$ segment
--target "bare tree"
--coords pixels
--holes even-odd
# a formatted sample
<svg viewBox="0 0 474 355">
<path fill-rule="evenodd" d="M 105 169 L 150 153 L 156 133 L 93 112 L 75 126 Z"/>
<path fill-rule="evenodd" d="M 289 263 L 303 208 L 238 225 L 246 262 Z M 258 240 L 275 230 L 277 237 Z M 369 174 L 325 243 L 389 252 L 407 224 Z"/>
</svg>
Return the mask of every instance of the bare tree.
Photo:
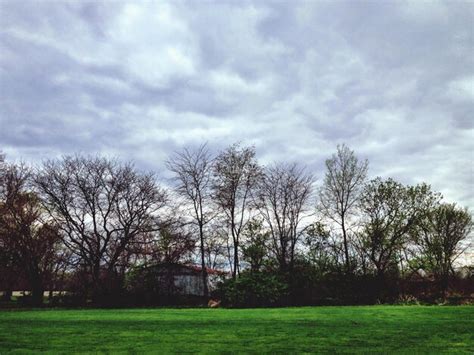
<svg viewBox="0 0 474 355">
<path fill-rule="evenodd" d="M 212 220 L 211 197 L 211 188 L 212 160 L 205 144 L 193 151 L 186 148 L 182 152 L 177 152 L 167 161 L 167 165 L 170 171 L 174 173 L 175 188 L 177 193 L 190 205 L 193 224 L 198 228 L 201 260 L 202 279 L 204 290 L 204 296 L 208 297 L 209 292 L 208 287 L 205 250 L 205 226 Z"/>
<path fill-rule="evenodd" d="M 166 204 L 166 193 L 158 187 L 152 174 L 144 174 L 137 172 L 131 164 L 122 164 L 117 161 L 96 157 L 69 156 L 59 160 L 45 162 L 36 177 L 36 184 L 44 199 L 45 205 L 55 223 L 60 227 L 64 243 L 88 270 L 91 280 L 93 300 L 96 302 L 101 290 L 101 273 L 113 274 L 116 266 L 126 251 L 128 246 L 142 235 L 157 230 L 156 213 Z"/>
<path fill-rule="evenodd" d="M 258 164 L 255 157 L 255 149 L 251 147 L 240 148 L 239 144 L 233 144 L 217 156 L 214 166 L 214 174 L 215 178 L 213 184 L 214 196 L 220 209 L 224 212 L 231 233 L 233 245 L 233 261 L 232 274 L 234 279 L 239 271 L 239 255 L 240 235 L 250 217 L 248 208 L 251 202 L 251 196 L 261 176 L 261 169 Z"/>
<path fill-rule="evenodd" d="M 324 181 L 319 195 L 320 207 L 320 211 L 324 217 L 335 223 L 341 228 L 343 241 L 346 268 L 346 272 L 350 272 L 351 268 L 350 264 L 349 243 L 350 218 L 356 208 L 360 193 L 366 178 L 368 169 L 368 160 L 359 161 L 354 152 L 344 145 L 340 146 L 338 145 L 336 154 L 326 161 L 326 172 Z"/>
<path fill-rule="evenodd" d="M 285 271 L 293 269 L 296 245 L 301 235 L 299 227 L 307 209 L 312 190 L 312 186 L 314 179 L 311 174 L 306 173 L 304 169 L 300 168 L 295 164 L 289 165 L 280 164 L 266 168 L 264 172 L 264 177 L 260 183 L 257 197 L 259 210 L 270 230 L 272 238 L 272 249 L 275 254 L 281 270 Z"/>
</svg>

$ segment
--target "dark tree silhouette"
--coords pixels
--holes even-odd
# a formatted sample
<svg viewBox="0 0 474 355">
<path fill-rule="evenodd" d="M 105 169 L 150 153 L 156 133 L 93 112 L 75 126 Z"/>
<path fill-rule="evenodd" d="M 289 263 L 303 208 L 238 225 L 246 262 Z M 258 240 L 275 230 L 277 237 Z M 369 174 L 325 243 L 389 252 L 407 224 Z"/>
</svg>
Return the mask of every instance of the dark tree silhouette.
<svg viewBox="0 0 474 355">
<path fill-rule="evenodd" d="M 46 279 L 51 277 L 50 273 L 59 259 L 58 252 L 60 239 L 57 226 L 46 220 L 39 197 L 29 187 L 31 176 L 30 170 L 23 165 L 9 165 L 3 175 L 4 199 L 0 204 L 0 244 L 2 251 L 10 260 L 10 272 L 15 270 L 23 272 L 30 285 L 33 305 L 42 305 Z"/>
<path fill-rule="evenodd" d="M 92 298 L 97 301 L 102 287 L 101 272 L 114 273 L 114 268 L 126 252 L 128 246 L 142 235 L 157 230 L 157 213 L 166 204 L 166 193 L 157 186 L 153 174 L 143 174 L 136 171 L 132 165 L 97 157 L 69 156 L 59 160 L 45 162 L 36 179 L 36 184 L 44 199 L 45 205 L 56 225 L 60 226 L 63 243 L 86 268 L 91 278 Z"/>
</svg>

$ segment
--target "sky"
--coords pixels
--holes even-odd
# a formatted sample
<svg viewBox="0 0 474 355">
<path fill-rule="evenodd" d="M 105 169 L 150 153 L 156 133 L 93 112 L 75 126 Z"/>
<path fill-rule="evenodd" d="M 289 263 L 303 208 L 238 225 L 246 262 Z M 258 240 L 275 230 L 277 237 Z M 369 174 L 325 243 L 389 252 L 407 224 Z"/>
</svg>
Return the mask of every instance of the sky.
<svg viewBox="0 0 474 355">
<path fill-rule="evenodd" d="M 474 2 L 405 1 L 401 2 L 354 1 L 212 1 L 132 2 L 0 0 L 0 148 L 10 161 L 24 161 L 36 164 L 45 159 L 76 153 L 106 155 L 134 161 L 139 168 L 154 171 L 160 176 L 167 176 L 164 163 L 171 153 L 184 147 L 194 147 L 205 142 L 216 152 L 235 142 L 255 146 L 259 160 L 264 164 L 275 162 L 296 162 L 309 167 L 321 181 L 324 171 L 324 161 L 334 153 L 337 145 L 345 142 L 360 157 L 370 160 L 369 176 L 393 177 L 406 185 L 425 181 L 451 201 L 474 208 L 473 170 L 474 143 Z"/>
</svg>

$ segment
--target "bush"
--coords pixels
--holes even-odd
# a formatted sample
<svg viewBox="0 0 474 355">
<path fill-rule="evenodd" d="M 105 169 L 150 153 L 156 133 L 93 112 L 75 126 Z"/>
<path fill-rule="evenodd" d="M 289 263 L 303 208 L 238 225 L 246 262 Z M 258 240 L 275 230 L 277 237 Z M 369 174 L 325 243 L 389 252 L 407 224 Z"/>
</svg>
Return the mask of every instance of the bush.
<svg viewBox="0 0 474 355">
<path fill-rule="evenodd" d="M 284 304 L 285 300 L 288 295 L 288 287 L 283 278 L 279 275 L 273 273 L 263 272 L 253 272 L 245 271 L 235 280 L 231 279 L 227 280 L 220 284 L 217 292 L 222 298 L 223 305 L 238 307 L 253 307 L 278 306 Z"/>
<path fill-rule="evenodd" d="M 420 303 L 418 299 L 415 296 L 406 294 L 401 294 L 395 302 L 395 304 L 400 305 L 420 305 Z"/>
</svg>

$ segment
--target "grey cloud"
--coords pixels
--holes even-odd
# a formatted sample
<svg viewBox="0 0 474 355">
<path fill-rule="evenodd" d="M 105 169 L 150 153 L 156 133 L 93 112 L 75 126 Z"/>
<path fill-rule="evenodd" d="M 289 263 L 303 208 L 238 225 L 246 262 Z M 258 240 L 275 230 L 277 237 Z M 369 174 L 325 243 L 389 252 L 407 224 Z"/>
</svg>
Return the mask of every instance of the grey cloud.
<svg viewBox="0 0 474 355">
<path fill-rule="evenodd" d="M 266 2 L 262 1 L 234 2 L 66 2 L 2 1 L 0 5 L 0 147 L 12 159 L 24 158 L 36 163 L 44 158 L 77 151 L 114 155 L 133 160 L 141 167 L 163 173 L 165 158 L 174 150 L 206 141 L 216 151 L 235 141 L 255 145 L 262 163 L 277 160 L 297 161 L 310 167 L 321 178 L 324 161 L 339 143 L 346 143 L 371 161 L 371 175 L 393 176 L 407 183 L 430 182 L 449 199 L 474 207 L 472 184 L 473 149 L 474 67 L 472 56 L 474 5 L 467 3 L 431 2 L 420 7 L 417 2 Z"/>
</svg>

